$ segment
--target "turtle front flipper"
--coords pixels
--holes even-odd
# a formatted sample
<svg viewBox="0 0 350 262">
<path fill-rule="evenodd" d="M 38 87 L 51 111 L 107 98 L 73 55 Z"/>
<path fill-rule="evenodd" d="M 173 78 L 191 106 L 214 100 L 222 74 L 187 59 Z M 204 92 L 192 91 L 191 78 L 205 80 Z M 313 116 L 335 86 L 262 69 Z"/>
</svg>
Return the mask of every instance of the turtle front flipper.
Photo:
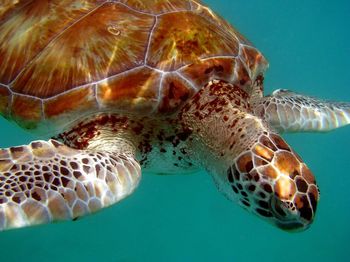
<svg viewBox="0 0 350 262">
<path fill-rule="evenodd" d="M 141 173 L 139 164 L 129 152 L 114 154 L 104 151 L 76 150 L 54 140 L 47 141 L 35 141 L 29 145 L 0 150 L 0 230 L 23 227 L 60 220 L 74 219 L 94 212 L 117 202 L 132 193 L 139 183 Z"/>
<path fill-rule="evenodd" d="M 350 103 L 345 103 L 319 100 L 315 98 L 306 96 L 284 89 L 280 89 L 273 92 L 271 96 L 264 97 L 253 106 L 256 115 L 265 119 L 272 127 L 281 132 L 323 132 L 332 130 L 350 124 Z"/>
</svg>

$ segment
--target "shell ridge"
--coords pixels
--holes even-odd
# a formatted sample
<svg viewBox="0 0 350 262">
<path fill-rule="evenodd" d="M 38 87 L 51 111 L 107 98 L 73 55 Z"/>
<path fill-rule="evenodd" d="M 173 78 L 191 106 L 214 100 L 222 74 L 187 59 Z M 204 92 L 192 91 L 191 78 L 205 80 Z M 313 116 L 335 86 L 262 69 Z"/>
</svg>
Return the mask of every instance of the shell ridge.
<svg viewBox="0 0 350 262">
<path fill-rule="evenodd" d="M 164 76 L 169 73 L 163 71 L 163 73 L 161 75 L 160 82 L 159 80 L 158 96 L 157 102 L 154 109 L 152 113 L 157 112 L 158 109 L 161 103 L 161 96 L 163 88 L 163 84 Z"/>
<path fill-rule="evenodd" d="M 81 85 L 75 87 L 57 94 L 50 97 L 42 98 L 36 96 L 25 94 L 19 93 L 14 91 L 10 89 L 11 93 L 17 95 L 30 98 L 41 100 L 45 102 L 46 101 L 51 100 L 70 92 L 75 91 L 81 88 L 84 88 L 88 86 L 96 85 L 103 82 L 108 80 L 114 77 L 116 77 L 120 75 L 126 74 L 132 71 L 137 70 L 143 67 L 145 67 L 144 65 L 140 65 L 140 66 L 135 67 L 127 70 L 110 76 L 106 78 Z"/>
<path fill-rule="evenodd" d="M 11 92 L 12 92 L 12 91 L 8 85 L 1 83 L 0 82 L 0 86 L 2 86 L 6 88 Z"/>
<path fill-rule="evenodd" d="M 154 16 L 158 17 L 170 14 L 177 13 L 188 12 L 193 13 L 193 11 L 191 10 L 183 9 L 179 9 L 181 10 L 176 10 L 165 12 L 160 13 Z"/>
<path fill-rule="evenodd" d="M 191 0 L 188 0 L 189 10 L 193 11 L 193 7 L 192 2 Z"/>
<path fill-rule="evenodd" d="M 236 59 L 238 58 L 238 54 L 237 56 L 227 55 L 228 56 L 224 55 L 219 55 L 221 56 L 209 56 L 201 58 L 198 58 L 202 61 L 201 62 L 207 61 L 205 60 L 215 59 L 219 59 L 224 58 L 222 59 L 229 58 Z M 184 65 L 175 70 L 174 72 L 179 72 L 186 68 L 187 67 L 188 67 L 192 64 L 187 64 L 189 65 Z"/>
<path fill-rule="evenodd" d="M 95 99 L 98 109 L 101 108 L 101 104 L 98 98 L 98 88 L 97 84 L 93 84 L 93 95 Z"/>
<path fill-rule="evenodd" d="M 122 5 L 133 11 L 137 12 L 141 14 L 155 16 L 155 17 L 170 13 L 175 13 L 185 11 L 192 11 L 192 7 L 191 0 L 188 0 L 188 9 L 180 9 L 172 11 L 167 12 L 167 11 L 162 12 L 155 14 L 154 13 L 145 11 L 139 10 L 130 6 L 126 3 L 125 3 L 118 1 L 117 2 Z M 169 4 L 173 7 L 175 6 L 170 2 L 167 4 Z M 174 9 L 176 9 L 175 7 Z"/>
<path fill-rule="evenodd" d="M 190 81 L 187 77 L 183 76 L 180 72 L 175 71 L 175 73 L 178 77 L 182 79 L 187 83 L 188 83 L 191 88 L 195 91 L 198 92 L 198 88 L 196 88 L 192 81 Z"/>
<path fill-rule="evenodd" d="M 158 23 L 158 18 L 159 17 L 155 16 L 154 24 L 152 26 L 149 36 L 147 45 L 144 59 L 144 64 L 147 65 L 147 60 L 149 53 L 150 48 L 152 40 L 153 34 Z"/>
<path fill-rule="evenodd" d="M 138 10 L 132 7 L 131 7 L 128 5 L 119 1 L 117 1 L 118 4 L 123 6 L 127 8 L 132 11 L 136 12 L 140 14 L 148 15 L 153 16 L 157 16 L 154 14 L 149 12 Z"/>
<path fill-rule="evenodd" d="M 81 88 L 86 88 L 84 87 L 92 86 L 96 85 L 96 89 L 97 87 L 97 85 L 104 82 L 107 81 L 112 78 L 117 77 L 122 75 L 127 74 L 130 72 L 135 71 L 146 66 L 142 65 L 139 65 L 141 66 L 134 67 L 127 70 L 110 76 L 97 81 L 95 81 L 78 86 L 75 87 L 60 93 L 50 97 L 44 99 L 42 99 L 46 101 L 54 99 L 67 93 L 77 90 Z"/>
</svg>

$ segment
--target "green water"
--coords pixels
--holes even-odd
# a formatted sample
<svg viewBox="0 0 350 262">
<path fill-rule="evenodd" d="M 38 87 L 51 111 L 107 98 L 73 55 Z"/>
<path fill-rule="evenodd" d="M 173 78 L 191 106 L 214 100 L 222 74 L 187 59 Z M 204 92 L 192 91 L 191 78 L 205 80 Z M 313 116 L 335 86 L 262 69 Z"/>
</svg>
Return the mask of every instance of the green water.
<svg viewBox="0 0 350 262">
<path fill-rule="evenodd" d="M 0 233 L 0 261 L 123 261 L 322 261 L 350 261 L 350 231 L 349 160 L 348 156 L 350 127 L 326 134 L 297 134 L 284 136 L 308 164 L 317 177 L 321 192 L 321 199 L 316 220 L 311 228 L 305 232 L 292 234 L 281 231 L 242 210 L 241 208 L 225 199 L 216 189 L 210 177 L 203 173 L 187 176 L 156 176 L 144 174 L 142 183 L 135 194 L 121 203 L 95 215 L 77 221 L 4 232 Z M 307 1 L 257 0 L 234 0 L 220 1 L 208 0 L 207 3 L 237 27 L 266 55 L 270 62 L 270 68 L 266 76 L 266 91 L 270 92 L 277 88 L 289 88 L 296 91 L 331 99 L 350 101 L 350 58 L 350 32 L 350 2 L 346 0 L 311 0 Z M 1 133 L 0 146 L 5 147 L 29 142 L 33 137 L 0 119 Z"/>
</svg>

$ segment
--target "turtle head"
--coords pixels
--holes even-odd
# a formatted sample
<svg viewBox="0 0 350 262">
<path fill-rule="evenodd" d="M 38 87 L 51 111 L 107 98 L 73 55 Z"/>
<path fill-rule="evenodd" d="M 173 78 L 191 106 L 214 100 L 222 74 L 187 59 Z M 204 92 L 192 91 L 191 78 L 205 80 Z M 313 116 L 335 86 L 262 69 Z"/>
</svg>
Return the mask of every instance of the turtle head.
<svg viewBox="0 0 350 262">
<path fill-rule="evenodd" d="M 250 113 L 249 95 L 239 87 L 226 82 L 214 80 L 200 90 L 181 111 L 180 119 L 184 122 L 182 124 L 192 130 L 196 139 L 188 140 L 188 145 L 198 161 L 213 177 L 215 182 L 219 189 L 226 197 L 234 202 L 238 201 L 240 205 L 282 229 L 292 231 L 305 229 L 310 225 L 314 218 L 319 197 L 318 189 L 313 175 L 306 165 L 302 160 L 279 135 L 273 133 L 268 125 L 259 117 Z"/>
<path fill-rule="evenodd" d="M 280 228 L 289 231 L 299 231 L 308 228 L 314 218 L 318 200 L 319 200 L 319 192 L 313 175 L 309 169 L 301 159 L 287 144 L 279 135 L 264 132 L 250 150 L 244 152 L 237 157 L 234 164 L 228 170 L 228 179 L 233 190 L 240 198 L 240 203 L 246 208 L 251 210 L 252 212 L 274 224 Z"/>
</svg>

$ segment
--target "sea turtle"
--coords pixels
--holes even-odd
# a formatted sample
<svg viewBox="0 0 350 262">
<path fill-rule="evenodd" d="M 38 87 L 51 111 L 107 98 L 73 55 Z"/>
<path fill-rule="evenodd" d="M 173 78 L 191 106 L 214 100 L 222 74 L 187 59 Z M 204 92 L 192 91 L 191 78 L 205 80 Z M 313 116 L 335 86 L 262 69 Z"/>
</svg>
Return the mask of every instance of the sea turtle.
<svg viewBox="0 0 350 262">
<path fill-rule="evenodd" d="M 187 173 L 202 169 L 212 175 L 218 188 L 230 200 L 238 202 L 244 208 L 285 230 L 301 230 L 307 228 L 314 219 L 319 193 L 314 177 L 304 162 L 276 132 L 326 131 L 348 124 L 350 120 L 350 104 L 322 101 L 285 90 L 277 90 L 271 95 L 263 97 L 263 74 L 268 65 L 263 55 L 227 22 L 197 0 L 126 0 L 114 1 L 92 0 L 0 0 L 0 113 L 23 128 L 50 140 L 33 141 L 29 144 L 0 150 L 0 230 L 81 217 L 116 203 L 132 193 L 140 181 L 141 170 L 164 174 Z"/>
</svg>

